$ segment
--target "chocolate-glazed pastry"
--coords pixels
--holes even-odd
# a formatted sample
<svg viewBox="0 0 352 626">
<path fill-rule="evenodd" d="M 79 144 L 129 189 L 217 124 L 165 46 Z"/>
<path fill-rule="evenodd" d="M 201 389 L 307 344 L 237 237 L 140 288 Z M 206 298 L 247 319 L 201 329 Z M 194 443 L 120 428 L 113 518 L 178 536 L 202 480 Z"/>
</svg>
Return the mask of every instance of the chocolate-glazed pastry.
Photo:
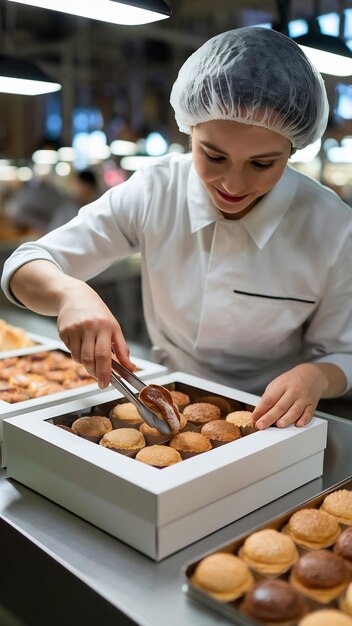
<svg viewBox="0 0 352 626">
<path fill-rule="evenodd" d="M 352 567 L 352 526 L 350 526 L 341 533 L 336 542 L 333 549 L 334 553 L 340 556 L 345 559 L 351 569 Z"/>
<path fill-rule="evenodd" d="M 247 592 L 240 609 L 248 616 L 265 624 L 294 624 L 306 613 L 307 609 L 304 600 L 300 595 L 288 582 L 281 580 L 266 580 L 257 583 Z"/>
<path fill-rule="evenodd" d="M 178 409 L 176 405 L 173 401 L 170 392 L 165 388 L 159 385 L 154 384 L 150 384 L 145 386 L 139 394 L 140 400 L 145 404 L 170 426 L 171 432 L 178 432 L 180 428 L 180 418 Z"/>
<path fill-rule="evenodd" d="M 338 596 L 347 586 L 349 582 L 349 574 L 347 566 L 344 560 L 339 556 L 328 550 L 319 550 L 308 552 L 299 558 L 292 568 L 290 580 L 292 584 L 295 588 L 306 596 L 321 603 L 327 604 Z"/>
</svg>

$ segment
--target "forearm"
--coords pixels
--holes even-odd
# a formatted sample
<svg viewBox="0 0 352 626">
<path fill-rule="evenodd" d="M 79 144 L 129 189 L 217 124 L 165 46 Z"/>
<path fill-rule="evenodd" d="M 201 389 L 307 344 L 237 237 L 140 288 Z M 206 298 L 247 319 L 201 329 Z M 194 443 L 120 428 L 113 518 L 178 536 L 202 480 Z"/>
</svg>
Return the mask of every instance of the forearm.
<svg viewBox="0 0 352 626">
<path fill-rule="evenodd" d="M 15 297 L 23 304 L 31 310 L 40 314 L 52 316 L 57 316 L 59 312 L 60 306 L 65 295 L 69 290 L 76 289 L 81 282 L 76 279 L 66 275 L 53 263 L 45 260 L 36 260 L 25 264 L 18 269 L 14 274 L 10 282 L 10 288 Z"/>
</svg>

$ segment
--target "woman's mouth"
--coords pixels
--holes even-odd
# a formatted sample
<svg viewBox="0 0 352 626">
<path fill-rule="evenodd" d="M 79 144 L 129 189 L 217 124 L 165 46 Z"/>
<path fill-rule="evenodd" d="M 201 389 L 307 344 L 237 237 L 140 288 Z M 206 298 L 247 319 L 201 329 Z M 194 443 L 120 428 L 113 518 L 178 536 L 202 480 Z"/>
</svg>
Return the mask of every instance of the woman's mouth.
<svg viewBox="0 0 352 626">
<path fill-rule="evenodd" d="M 234 203 L 238 203 L 242 201 L 246 198 L 247 198 L 248 194 L 240 196 L 235 196 L 227 194 L 217 189 L 216 190 L 217 192 L 221 198 L 227 202 Z"/>
</svg>

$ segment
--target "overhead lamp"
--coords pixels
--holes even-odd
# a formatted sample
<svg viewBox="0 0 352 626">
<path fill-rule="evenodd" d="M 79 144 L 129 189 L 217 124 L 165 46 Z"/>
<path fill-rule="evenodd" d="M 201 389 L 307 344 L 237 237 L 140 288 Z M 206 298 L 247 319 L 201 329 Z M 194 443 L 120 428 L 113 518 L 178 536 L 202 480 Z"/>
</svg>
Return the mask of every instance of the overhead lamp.
<svg viewBox="0 0 352 626">
<path fill-rule="evenodd" d="M 352 75 L 352 52 L 341 38 L 324 34 L 320 32 L 307 32 L 309 33 L 293 39 L 302 49 L 319 72 L 337 76 L 348 76 Z"/>
<path fill-rule="evenodd" d="M 117 24 L 128 25 L 140 25 L 165 19 L 171 16 L 171 9 L 164 0 L 7 0 L 14 2 L 62 12 L 88 18 Z"/>
<path fill-rule="evenodd" d="M 54 81 L 35 64 L 30 61 L 9 55 L 0 55 L 0 92 L 6 93 L 26 95 L 39 95 L 54 92 L 61 89 L 61 85 Z"/>
</svg>

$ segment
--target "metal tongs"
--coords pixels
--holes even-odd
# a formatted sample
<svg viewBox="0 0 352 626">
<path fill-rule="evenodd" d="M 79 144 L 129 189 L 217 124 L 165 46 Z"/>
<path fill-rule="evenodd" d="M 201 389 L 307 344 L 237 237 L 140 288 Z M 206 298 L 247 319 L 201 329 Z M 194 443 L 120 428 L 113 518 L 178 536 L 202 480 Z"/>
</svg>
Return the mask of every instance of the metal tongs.
<svg viewBox="0 0 352 626">
<path fill-rule="evenodd" d="M 128 370 L 112 358 L 111 364 L 112 368 L 111 377 L 111 384 L 127 398 L 135 406 L 143 420 L 151 427 L 157 429 L 162 435 L 169 435 L 171 430 L 168 424 L 157 416 L 153 411 L 142 402 L 139 398 L 120 378 L 124 379 L 139 392 L 147 385 L 134 374 Z"/>
</svg>

